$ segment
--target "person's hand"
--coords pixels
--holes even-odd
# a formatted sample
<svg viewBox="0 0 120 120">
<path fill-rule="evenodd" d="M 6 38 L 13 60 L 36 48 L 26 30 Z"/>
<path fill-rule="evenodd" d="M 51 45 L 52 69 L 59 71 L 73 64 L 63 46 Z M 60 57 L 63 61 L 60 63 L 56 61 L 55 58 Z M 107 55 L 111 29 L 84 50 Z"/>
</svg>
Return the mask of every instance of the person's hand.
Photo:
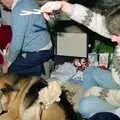
<svg viewBox="0 0 120 120">
<path fill-rule="evenodd" d="M 8 54 L 9 49 L 10 45 L 10 43 L 8 43 L 5 48 L 4 50 L 3 48 L 3 53 L 5 59 Z"/>
<path fill-rule="evenodd" d="M 10 43 L 8 43 L 5 48 L 6 52 L 7 54 L 10 46 Z"/>
<path fill-rule="evenodd" d="M 7 56 L 8 58 L 8 53 L 10 45 L 10 43 L 8 43 L 3 51 L 4 63 L 3 61 L 2 68 L 2 72 L 6 74 L 8 71 L 8 69 L 11 63 L 8 59 Z"/>
<path fill-rule="evenodd" d="M 53 17 L 53 12 L 61 9 L 62 7 L 62 1 L 51 1 L 46 3 L 39 9 L 42 11 L 43 15 L 47 21 L 48 19 L 49 21 L 51 14 Z"/>
<path fill-rule="evenodd" d="M 120 47 L 120 35 L 112 35 L 112 42 L 117 42 L 117 43 Z"/>
<path fill-rule="evenodd" d="M 2 72 L 6 74 L 7 72 L 8 74 L 8 69 L 10 65 L 9 61 L 5 60 L 2 65 Z"/>
<path fill-rule="evenodd" d="M 102 91 L 102 88 L 95 86 L 93 87 L 87 91 L 84 95 L 84 97 L 87 97 L 92 95 L 96 96 L 100 96 L 100 92 Z"/>
<path fill-rule="evenodd" d="M 84 97 L 87 97 L 91 95 L 89 91 L 87 91 L 86 93 L 85 91 Z"/>
</svg>

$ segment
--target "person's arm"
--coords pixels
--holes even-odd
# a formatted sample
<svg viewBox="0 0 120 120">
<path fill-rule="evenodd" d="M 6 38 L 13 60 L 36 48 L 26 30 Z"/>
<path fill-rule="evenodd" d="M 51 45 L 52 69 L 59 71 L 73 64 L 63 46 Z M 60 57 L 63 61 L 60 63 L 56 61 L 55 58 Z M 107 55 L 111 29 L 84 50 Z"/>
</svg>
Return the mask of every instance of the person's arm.
<svg viewBox="0 0 120 120">
<path fill-rule="evenodd" d="M 82 5 L 78 4 L 71 4 L 65 1 L 56 1 L 54 2 L 48 2 L 44 5 L 41 8 L 42 12 L 45 13 L 46 13 L 45 16 L 48 20 L 49 17 L 47 13 L 52 13 L 53 11 L 60 10 L 68 14 L 69 17 L 74 20 L 81 24 L 82 24 L 93 31 L 107 38 L 111 38 L 111 37 L 106 27 L 105 22 L 105 17 L 100 14 L 94 12 L 88 8 Z"/>
<path fill-rule="evenodd" d="M 111 38 L 110 33 L 109 33 L 105 23 L 105 16 L 102 15 L 98 13 L 94 12 L 88 8 L 82 5 L 78 4 L 73 4 L 73 5 L 69 3 L 65 2 L 63 2 L 63 4 L 62 11 L 66 13 L 70 16 L 70 18 L 79 23 L 82 24 L 93 31 L 107 38 Z"/>
<path fill-rule="evenodd" d="M 110 104 L 114 106 L 118 106 L 116 107 L 120 106 L 120 90 L 118 89 L 119 90 L 111 89 L 107 89 L 100 87 L 95 86 L 93 87 L 86 92 L 84 96 L 85 97 L 92 96 L 96 96 L 101 99 L 104 100 Z"/>
<path fill-rule="evenodd" d="M 13 17 L 12 22 L 12 29 L 13 33 L 12 36 L 12 40 L 10 44 L 10 47 L 8 51 L 8 61 L 11 63 L 15 60 L 19 53 L 21 52 L 24 40 L 26 28 L 27 28 L 27 25 L 28 21 L 27 23 L 28 17 L 31 17 L 29 16 L 23 16 L 17 15 Z M 14 16 L 14 13 L 13 14 Z"/>
<path fill-rule="evenodd" d="M 117 45 L 115 48 L 114 54 L 113 58 L 111 71 L 112 73 L 112 77 L 116 83 L 120 86 L 120 66 L 119 68 L 120 62 L 120 45 Z"/>
</svg>

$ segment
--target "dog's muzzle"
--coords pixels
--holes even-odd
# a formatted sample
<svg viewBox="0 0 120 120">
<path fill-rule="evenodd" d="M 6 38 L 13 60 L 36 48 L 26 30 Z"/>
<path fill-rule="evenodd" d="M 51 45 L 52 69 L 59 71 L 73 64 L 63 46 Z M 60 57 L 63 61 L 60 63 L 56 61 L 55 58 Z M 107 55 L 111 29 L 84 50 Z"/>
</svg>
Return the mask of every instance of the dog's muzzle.
<svg viewBox="0 0 120 120">
<path fill-rule="evenodd" d="M 11 87 L 7 87 L 9 88 L 1 88 L 0 91 L 0 114 L 5 113 L 3 112 L 7 112 L 7 103 L 6 103 L 2 100 L 4 96 L 5 97 L 6 97 L 8 93 L 16 91 L 15 90 L 15 89 Z"/>
</svg>

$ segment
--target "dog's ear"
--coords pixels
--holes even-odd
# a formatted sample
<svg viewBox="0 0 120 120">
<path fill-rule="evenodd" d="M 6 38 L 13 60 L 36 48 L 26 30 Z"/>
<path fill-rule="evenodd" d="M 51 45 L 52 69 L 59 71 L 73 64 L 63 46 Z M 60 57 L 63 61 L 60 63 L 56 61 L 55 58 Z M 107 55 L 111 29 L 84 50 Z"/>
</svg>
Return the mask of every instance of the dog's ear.
<svg viewBox="0 0 120 120">
<path fill-rule="evenodd" d="M 6 81 L 6 75 L 2 73 L 0 73 L 0 90 L 2 88 L 6 88 L 12 85 L 8 84 L 10 83 Z"/>
<path fill-rule="evenodd" d="M 0 89 L 5 88 L 7 88 L 12 87 L 7 83 L 5 82 L 0 80 Z"/>
</svg>

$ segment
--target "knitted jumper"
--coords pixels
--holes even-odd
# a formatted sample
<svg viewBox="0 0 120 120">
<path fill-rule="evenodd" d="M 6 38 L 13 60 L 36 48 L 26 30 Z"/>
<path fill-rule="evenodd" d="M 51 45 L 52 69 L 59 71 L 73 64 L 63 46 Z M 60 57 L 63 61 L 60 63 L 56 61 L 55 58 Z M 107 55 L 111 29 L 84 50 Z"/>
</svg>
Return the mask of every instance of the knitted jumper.
<svg viewBox="0 0 120 120">
<path fill-rule="evenodd" d="M 101 13 L 97 13 L 82 5 L 78 4 L 74 4 L 73 8 L 70 14 L 71 19 L 72 19 L 77 22 L 83 25 L 92 30 L 92 31 L 97 33 L 101 35 L 102 36 L 106 37 L 107 38 L 111 38 L 110 32 L 109 34 L 107 27 L 106 26 L 105 20 L 105 16 L 100 14 Z"/>
</svg>

